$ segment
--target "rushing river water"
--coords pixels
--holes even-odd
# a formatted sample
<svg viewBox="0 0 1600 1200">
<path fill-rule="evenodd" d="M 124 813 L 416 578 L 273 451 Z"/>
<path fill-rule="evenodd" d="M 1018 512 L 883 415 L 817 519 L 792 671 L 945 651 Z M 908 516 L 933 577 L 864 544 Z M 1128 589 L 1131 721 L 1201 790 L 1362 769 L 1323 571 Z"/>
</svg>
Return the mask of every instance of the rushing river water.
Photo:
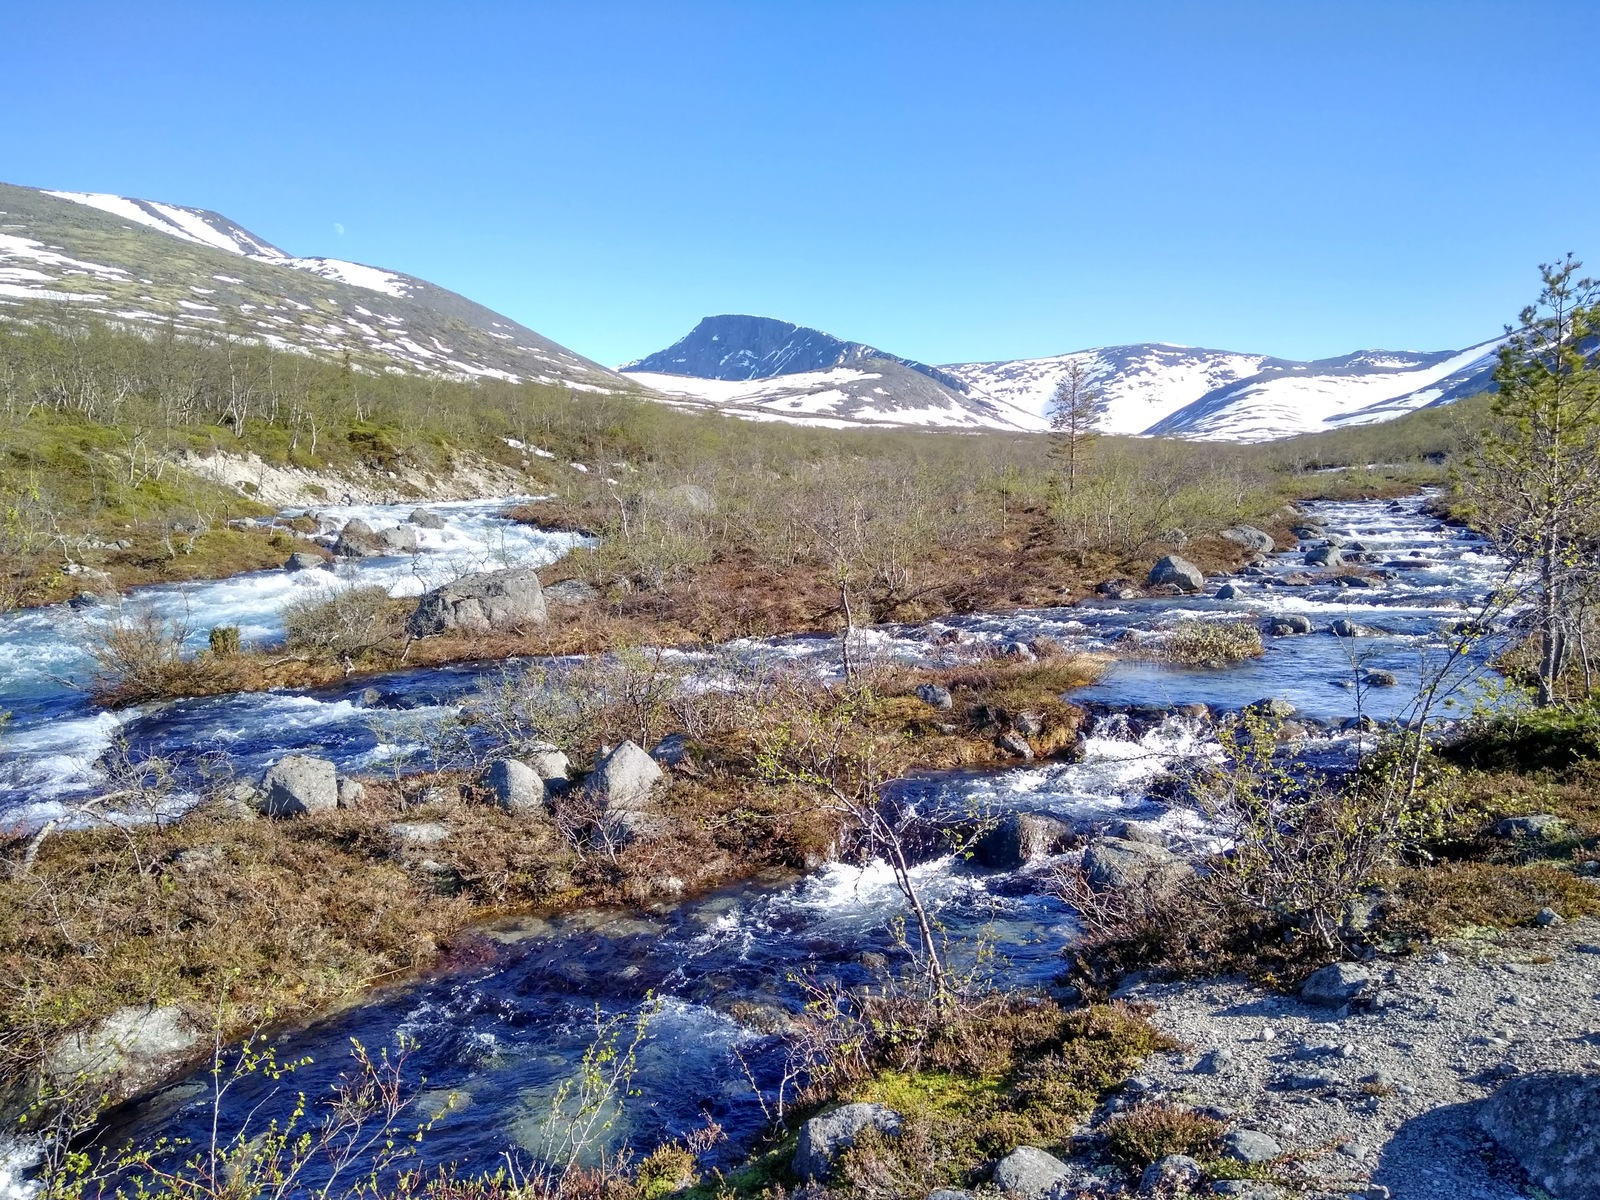
<svg viewBox="0 0 1600 1200">
<path fill-rule="evenodd" d="M 347 1065 L 350 1038 L 378 1048 L 403 1035 L 418 1044 L 409 1066 L 427 1082 L 419 1107 L 439 1118 L 425 1144 L 426 1160 L 492 1171 L 507 1153 L 535 1149 L 542 1116 L 590 1042 L 595 1013 L 630 1014 L 654 995 L 663 1002 L 640 1052 L 637 1088 L 613 1134 L 642 1150 L 714 1120 L 727 1132 L 726 1159 L 746 1150 L 766 1120 L 749 1079 L 770 1090 L 780 1070 L 781 1042 L 756 1015 L 797 1008 L 796 970 L 849 984 L 868 983 L 893 950 L 886 926 L 901 902 L 885 869 L 833 864 L 802 880 L 756 882 L 647 912 L 589 911 L 488 925 L 471 965 L 415 982 L 283 1039 L 283 1054 L 315 1060 L 293 1078 L 294 1088 L 322 1095 Z M 1264 696 L 1284 696 L 1309 718 L 1324 753 L 1349 744 L 1337 723 L 1361 710 L 1379 718 L 1398 714 L 1411 699 L 1422 663 L 1447 629 L 1499 582 L 1500 565 L 1472 535 L 1436 522 L 1413 500 L 1310 505 L 1333 534 L 1363 543 L 1384 578 L 1378 587 L 1297 586 L 1288 577 L 1306 568 L 1293 550 L 1236 579 L 1241 596 L 1109 601 L 866 631 L 864 649 L 913 661 L 936 658 L 940 635 L 954 627 L 967 641 L 1020 642 L 1046 634 L 1073 648 L 1105 648 L 1130 631 L 1152 631 L 1184 619 L 1305 614 L 1318 629 L 1313 635 L 1269 638 L 1265 656 L 1231 668 L 1199 671 L 1122 659 L 1103 680 L 1072 695 L 1100 714 L 1078 760 L 919 781 L 907 790 L 918 804 L 1054 813 L 1083 828 L 1118 817 L 1154 822 L 1177 844 L 1204 838 L 1197 821 L 1146 798 L 1146 784 L 1179 757 L 1210 752 L 1202 722 L 1170 713 L 1179 704 L 1235 709 Z M 247 773 L 292 750 L 323 754 L 348 770 L 370 769 L 404 750 L 418 723 L 453 708 L 495 664 L 402 672 L 322 691 L 243 695 L 179 702 L 111 716 L 91 713 L 77 691 L 57 681 L 83 671 L 83 618 L 62 608 L 17 615 L 0 624 L 0 688 L 17 717 L 0 753 L 0 815 L 25 824 L 49 818 L 94 784 L 94 763 L 114 735 L 134 746 L 182 756 L 222 749 Z M 1047 984 L 1074 932 L 1073 914 L 1035 885 L 1040 865 L 1012 875 L 944 857 L 917 867 L 927 897 L 956 946 L 993 943 L 998 977 L 1012 986 Z M 422 536 L 430 555 L 358 564 L 352 577 L 412 593 L 467 566 L 551 561 L 572 541 L 499 521 L 497 504 L 434 505 L 449 527 Z M 157 589 L 128 601 L 185 610 L 197 631 L 229 622 L 262 639 L 274 634 L 282 605 L 310 583 L 284 571 L 184 589 Z M 123 1117 L 119 1134 L 196 1136 L 209 1119 L 209 1098 L 193 1082 L 166 1091 Z M 749 661 L 788 659 L 833 668 L 836 640 L 798 637 L 736 643 L 724 652 Z M 254 1109 L 257 1123 L 290 1104 L 289 1092 L 256 1078 L 231 1094 L 225 1124 Z M 1391 671 L 1397 687 L 1354 688 L 1359 670 Z M 1371 636 L 1338 639 L 1325 630 L 1340 617 L 1367 627 Z M 406 510 L 326 510 L 390 525 Z M 369 686 L 381 695 L 377 708 L 361 701 Z"/>
</svg>

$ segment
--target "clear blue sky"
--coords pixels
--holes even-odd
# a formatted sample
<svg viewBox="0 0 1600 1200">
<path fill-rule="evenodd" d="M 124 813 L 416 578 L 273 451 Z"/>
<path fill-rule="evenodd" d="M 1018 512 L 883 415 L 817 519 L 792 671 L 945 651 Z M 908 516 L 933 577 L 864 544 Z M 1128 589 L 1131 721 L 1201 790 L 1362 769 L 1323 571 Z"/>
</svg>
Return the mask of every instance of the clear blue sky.
<svg viewBox="0 0 1600 1200">
<path fill-rule="evenodd" d="M 934 362 L 1044 355 L 1104 343 L 1163 340 L 1308 358 L 1368 347 L 1450 349 L 1493 335 L 1535 291 L 1535 263 L 1572 249 L 1600 267 L 1600 3 L 1515 2 L 1003 3 L 698 2 L 584 3 L 15 3 L 7 6 L 0 43 L 0 179 L 45 187 L 105 191 L 216 209 L 291 252 L 340 256 L 417 274 L 477 299 L 594 358 L 613 364 L 665 346 L 708 312 L 772 314 Z"/>
</svg>

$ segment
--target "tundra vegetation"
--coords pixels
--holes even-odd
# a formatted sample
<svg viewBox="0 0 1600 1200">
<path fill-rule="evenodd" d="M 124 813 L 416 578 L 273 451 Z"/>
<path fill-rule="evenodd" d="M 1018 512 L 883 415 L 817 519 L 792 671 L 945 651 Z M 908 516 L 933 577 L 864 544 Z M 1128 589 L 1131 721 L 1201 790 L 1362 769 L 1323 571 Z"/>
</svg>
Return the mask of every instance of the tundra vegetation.
<svg viewBox="0 0 1600 1200">
<path fill-rule="evenodd" d="M 301 1125 L 206 1148 L 175 1174 L 140 1147 L 102 1157 L 65 1136 L 52 1195 L 288 1196 L 312 1157 L 381 1146 L 379 1167 L 323 1194 L 506 1198 L 779 1196 L 791 1189 L 798 1120 L 837 1101 L 884 1104 L 902 1118 L 897 1137 L 863 1132 L 838 1162 L 830 1190 L 859 1200 L 968 1184 L 1017 1144 L 1060 1148 L 1097 1101 L 1165 1041 L 1143 1012 L 1108 999 L 1123 973 L 1150 968 L 1195 976 L 1239 969 L 1279 986 L 1355 952 L 1406 952 L 1469 926 L 1492 929 L 1600 911 L 1599 709 L 1591 694 L 1592 519 L 1589 488 L 1593 369 L 1570 349 L 1592 330 L 1592 291 L 1570 263 L 1546 270 L 1544 305 L 1526 313 L 1499 374 L 1500 394 L 1386 424 L 1252 448 L 1099 437 L 1066 468 L 1045 439 L 759 426 L 554 388 L 372 376 L 232 340 L 133 335 L 72 318 L 0 330 L 4 602 L 39 603 L 75 589 L 68 565 L 106 570 L 115 585 L 278 563 L 298 542 L 292 529 L 229 526 L 262 507 L 185 469 L 184 452 L 245 454 L 334 476 L 441 478 L 466 460 L 494 463 L 548 496 L 519 518 L 600 537 L 544 574 L 593 589 L 538 631 L 409 638 L 406 603 L 363 589 L 308 600 L 288 614 L 285 646 L 253 650 L 219 629 L 199 656 L 181 651 L 187 632 L 137 617 L 113 627 L 97 652 L 106 702 L 326 680 L 355 669 L 587 651 L 579 666 L 508 664 L 424 750 L 338 807 L 282 821 L 249 817 L 250 782 L 211 762 L 203 802 L 178 816 L 176 764 L 120 753 L 106 763 L 119 806 L 149 819 L 13 836 L 0 843 L 0 1076 L 22 1087 L 65 1039 L 131 1004 L 178 1005 L 226 1044 L 270 1023 L 304 1019 L 387 979 L 472 956 L 475 919 L 519 909 L 652 900 L 774 868 L 801 871 L 831 851 L 889 861 L 909 914 L 884 986 L 860 993 L 806 977 L 770 1142 L 734 1174 L 702 1172 L 716 1132 L 594 1168 L 577 1154 L 627 1092 L 642 1027 L 604 1026 L 551 1127 L 551 1151 L 535 1173 L 474 1180 L 415 1172 L 396 1149 L 419 1125 L 400 1096 L 396 1062 L 358 1052 L 350 1090 Z M 1232 852 L 1108 889 L 1075 869 L 1054 879 L 1088 928 L 1054 996 L 1002 993 L 954 963 L 908 867 L 932 841 L 965 850 L 983 814 L 954 835 L 895 811 L 883 787 L 909 770 L 1015 762 L 1006 741 L 1025 726 L 1032 754 L 1070 753 L 1084 714 L 1062 697 L 1105 665 L 1043 644 L 1009 660 L 952 649 L 945 663 L 919 670 L 851 658 L 853 626 L 1063 601 L 1103 577 L 1137 577 L 1176 546 L 1206 569 L 1239 564 L 1246 552 L 1220 532 L 1244 522 L 1277 532 L 1298 497 L 1398 495 L 1424 482 L 1449 487 L 1443 504 L 1495 538 L 1537 600 L 1497 661 L 1529 700 L 1486 708 L 1442 733 L 1443 706 L 1494 622 L 1465 620 L 1409 718 L 1380 733 L 1353 771 L 1329 777 L 1295 760 L 1293 725 L 1263 710 L 1218 718 L 1221 755 L 1162 782 L 1172 804 L 1193 806 L 1231 838 Z M 648 746 L 672 732 L 683 742 L 644 822 L 625 826 L 589 788 L 558 788 L 533 808 L 502 804 L 486 768 L 558 748 L 582 774 L 621 740 Z M 733 687 L 706 691 L 654 649 L 800 629 L 840 632 L 846 679 L 833 685 L 784 671 L 737 672 Z M 1183 1109 L 1138 1105 L 1104 1127 L 1109 1153 L 1134 1168 L 1176 1151 L 1216 1163 L 1216 1123 Z M 1176 628 L 1159 653 L 1180 664 L 1216 667 L 1262 651 L 1255 628 L 1207 620 Z M 87 1129 L 107 1096 L 46 1097 L 64 1132 Z M 248 1043 L 239 1070 L 283 1070 L 258 1043 Z M 418 828 L 446 830 L 422 849 Z"/>
</svg>

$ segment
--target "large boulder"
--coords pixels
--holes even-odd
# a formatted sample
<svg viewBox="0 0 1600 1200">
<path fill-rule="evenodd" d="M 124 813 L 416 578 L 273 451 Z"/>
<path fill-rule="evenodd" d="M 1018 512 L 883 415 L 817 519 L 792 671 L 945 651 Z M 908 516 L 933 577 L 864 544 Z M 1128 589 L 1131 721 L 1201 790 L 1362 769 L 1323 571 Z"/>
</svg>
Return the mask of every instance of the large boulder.
<svg viewBox="0 0 1600 1200">
<path fill-rule="evenodd" d="M 1550 840 L 1563 835 L 1567 828 L 1566 823 L 1553 814 L 1541 813 L 1504 818 L 1494 825 L 1493 835 L 1503 838 L 1528 838 L 1540 840 Z"/>
<path fill-rule="evenodd" d="M 530 767 L 546 782 L 556 781 L 565 782 L 571 770 L 570 762 L 566 754 L 554 746 L 537 746 L 522 756 L 522 760 Z"/>
<path fill-rule="evenodd" d="M 409 523 L 418 527 L 434 530 L 444 529 L 447 525 L 443 518 L 432 512 L 420 508 L 413 511 L 408 518 Z"/>
<path fill-rule="evenodd" d="M 953 699 L 949 690 L 941 685 L 930 683 L 925 683 L 917 686 L 915 694 L 922 702 L 939 711 L 950 711 L 953 706 Z"/>
<path fill-rule="evenodd" d="M 267 770 L 262 782 L 263 796 L 261 803 L 264 812 L 271 817 L 288 817 L 334 809 L 338 802 L 337 772 L 333 763 L 325 759 L 306 755 L 293 754 L 284 757 Z"/>
<path fill-rule="evenodd" d="M 602 758 L 584 784 L 584 793 L 594 807 L 600 811 L 607 826 L 615 832 L 628 837 L 650 836 L 658 826 L 653 792 L 656 785 L 663 777 L 662 767 L 642 748 L 630 740 L 622 743 Z"/>
<path fill-rule="evenodd" d="M 1557 1200 L 1600 1200 L 1600 1073 L 1541 1073 L 1520 1076 L 1509 1081 L 1485 1102 L 1478 1117 L 1480 1126 L 1517 1161 L 1535 1184 Z"/>
<path fill-rule="evenodd" d="M 290 555 L 283 566 L 286 571 L 294 572 L 322 568 L 325 560 L 318 554 L 301 550 Z"/>
<path fill-rule="evenodd" d="M 844 1105 L 807 1121 L 801 1130 L 792 1165 L 795 1173 L 802 1180 L 827 1180 L 839 1156 L 854 1146 L 856 1140 L 865 1130 L 872 1129 L 886 1136 L 900 1136 L 903 1121 L 897 1112 L 877 1103 L 855 1103 Z"/>
<path fill-rule="evenodd" d="M 1297 636 L 1310 634 L 1313 628 L 1312 623 L 1308 617 L 1302 614 L 1289 613 L 1276 616 L 1269 625 L 1269 632 L 1274 636 Z"/>
<path fill-rule="evenodd" d="M 545 798 L 545 781 L 533 767 L 515 759 L 501 759 L 491 764 L 485 775 L 484 784 L 494 804 L 508 812 L 517 813 L 542 810 Z"/>
<path fill-rule="evenodd" d="M 415 530 L 411 526 L 402 524 L 379 531 L 376 536 L 381 548 L 381 553 L 388 555 L 416 554 L 420 550 Z"/>
<path fill-rule="evenodd" d="M 1367 968 L 1349 962 L 1339 962 L 1320 969 L 1307 978 L 1300 987 L 1300 997 L 1304 1002 L 1329 1007 L 1341 1007 L 1370 993 L 1377 986 L 1377 977 Z"/>
<path fill-rule="evenodd" d="M 1198 593 L 1204 587 L 1204 576 L 1202 571 L 1192 563 L 1178 555 L 1168 555 L 1157 561 L 1151 569 L 1147 581 L 1148 586 L 1171 585 L 1184 592 Z"/>
<path fill-rule="evenodd" d="M 1073 828 L 1065 822 L 1035 813 L 1012 812 L 980 838 L 975 847 L 975 855 L 982 864 L 993 869 L 1018 870 L 1034 860 L 1058 852 L 1073 836 Z"/>
<path fill-rule="evenodd" d="M 356 558 L 378 557 L 386 552 L 386 544 L 366 521 L 355 517 L 346 523 L 332 549 L 333 554 L 339 557 Z"/>
<path fill-rule="evenodd" d="M 1183 859 L 1164 847 L 1145 842 L 1109 837 L 1094 842 L 1084 853 L 1082 866 L 1089 885 L 1098 890 L 1123 889 L 1143 885 L 1158 887 L 1170 886 L 1191 869 Z"/>
<path fill-rule="evenodd" d="M 1331 544 L 1325 544 L 1314 548 L 1306 553 L 1304 560 L 1307 565 L 1333 568 L 1342 565 L 1344 561 L 1341 551 L 1338 547 Z"/>
<path fill-rule="evenodd" d="M 425 594 L 408 621 L 408 631 L 414 638 L 458 630 L 471 633 L 485 633 L 544 625 L 547 620 L 547 609 L 536 572 L 529 568 L 512 568 L 504 570 L 468 575 Z"/>
<path fill-rule="evenodd" d="M 1275 548 L 1275 543 L 1271 536 L 1261 530 L 1251 526 L 1243 525 L 1222 530 L 1221 537 L 1254 551 L 1261 553 L 1271 553 Z"/>
<path fill-rule="evenodd" d="M 194 1055 L 206 1039 L 202 1031 L 194 1027 L 176 1006 L 134 1005 L 118 1009 L 93 1026 L 68 1037 L 54 1047 L 42 1063 L 42 1074 L 55 1090 L 86 1087 L 95 1093 L 108 1095 L 113 1102 L 124 1100 L 156 1084 Z"/>
<path fill-rule="evenodd" d="M 1019 1146 L 995 1165 L 992 1181 L 1001 1195 L 1019 1200 L 1064 1200 L 1074 1192 L 1079 1176 L 1068 1164 L 1044 1151 L 1033 1146 Z"/>
</svg>

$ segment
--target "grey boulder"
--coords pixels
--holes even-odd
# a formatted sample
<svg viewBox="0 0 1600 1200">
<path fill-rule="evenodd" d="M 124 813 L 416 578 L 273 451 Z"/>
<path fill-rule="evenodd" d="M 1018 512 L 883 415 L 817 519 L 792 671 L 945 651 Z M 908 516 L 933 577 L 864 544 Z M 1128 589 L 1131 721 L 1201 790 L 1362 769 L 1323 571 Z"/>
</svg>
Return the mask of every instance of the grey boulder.
<svg viewBox="0 0 1600 1200">
<path fill-rule="evenodd" d="M 1529 838 L 1545 840 L 1560 836 L 1566 830 L 1566 823 L 1552 814 L 1532 814 L 1501 819 L 1493 828 L 1494 835 L 1503 838 Z"/>
<path fill-rule="evenodd" d="M 921 684 L 916 689 L 916 695 L 922 702 L 939 711 L 949 711 L 953 706 L 953 699 L 948 689 L 936 684 Z"/>
<path fill-rule="evenodd" d="M 436 514 L 424 509 L 417 509 L 412 512 L 408 519 L 409 523 L 420 528 L 438 530 L 446 527 L 446 522 Z"/>
<path fill-rule="evenodd" d="M 517 759 L 501 759 L 491 764 L 485 775 L 485 785 L 494 804 L 505 811 L 515 813 L 542 810 L 545 798 L 545 781 L 535 769 Z"/>
<path fill-rule="evenodd" d="M 1306 553 L 1304 560 L 1307 566 L 1339 567 L 1344 561 L 1343 556 L 1339 548 L 1331 544 L 1324 544 Z"/>
<path fill-rule="evenodd" d="M 1191 869 L 1183 859 L 1161 846 L 1126 839 L 1106 837 L 1095 841 L 1084 853 L 1082 865 L 1088 884 L 1098 890 L 1119 890 L 1143 885 L 1154 887 L 1170 886 Z"/>
<path fill-rule="evenodd" d="M 1329 965 L 1315 972 L 1302 983 L 1299 992 L 1301 999 L 1308 1003 L 1329 1007 L 1339 1007 L 1366 995 L 1376 987 L 1377 977 L 1368 969 L 1352 963 L 1341 962 Z"/>
<path fill-rule="evenodd" d="M 1171 585 L 1182 591 L 1192 593 L 1199 592 L 1204 587 L 1204 576 L 1202 571 L 1192 563 L 1178 555 L 1167 555 L 1154 564 L 1147 579 L 1148 586 Z"/>
<path fill-rule="evenodd" d="M 1283 1148 L 1272 1136 L 1256 1130 L 1240 1129 L 1231 1131 L 1221 1139 L 1222 1153 L 1224 1157 L 1248 1164 L 1256 1164 L 1270 1162 L 1283 1155 Z"/>
<path fill-rule="evenodd" d="M 1240 598 L 1243 594 L 1242 590 L 1237 584 L 1230 582 L 1222 585 L 1215 594 L 1215 599 L 1226 600 L 1232 600 Z"/>
<path fill-rule="evenodd" d="M 1309 618 L 1302 614 L 1283 614 L 1273 619 L 1269 631 L 1275 636 L 1304 635 L 1310 634 L 1313 627 Z"/>
<path fill-rule="evenodd" d="M 1169 1193 L 1175 1191 L 1192 1190 L 1205 1179 L 1205 1171 L 1196 1160 L 1186 1155 L 1169 1155 L 1147 1166 L 1140 1179 L 1139 1190 L 1141 1194 Z"/>
<path fill-rule="evenodd" d="M 1261 553 L 1271 553 L 1275 548 L 1275 543 L 1271 536 L 1261 530 L 1251 526 L 1243 525 L 1222 530 L 1221 537 L 1254 551 Z"/>
<path fill-rule="evenodd" d="M 869 1128 L 890 1137 L 898 1137 L 902 1127 L 901 1115 L 878 1103 L 855 1103 L 844 1105 L 807 1121 L 801 1130 L 792 1165 L 795 1174 L 803 1180 L 824 1180 L 829 1177 L 839 1156 L 853 1147 L 858 1137 Z"/>
<path fill-rule="evenodd" d="M 1557 1200 L 1600 1200 L 1600 1073 L 1541 1073 L 1519 1076 L 1505 1084 L 1483 1104 L 1477 1123 L 1519 1164 L 1535 1184 Z"/>
<path fill-rule="evenodd" d="M 630 740 L 622 743 L 603 757 L 585 782 L 584 791 L 591 804 L 601 812 L 606 825 L 614 831 L 629 837 L 647 836 L 655 831 L 659 823 L 655 816 L 654 788 L 663 777 L 661 766 L 643 749 Z"/>
<path fill-rule="evenodd" d="M 286 571 L 295 572 L 320 568 L 324 565 L 324 559 L 318 554 L 303 551 L 291 554 L 283 566 Z"/>
<path fill-rule="evenodd" d="M 408 621 L 408 632 L 416 638 L 457 630 L 472 633 L 484 633 L 544 625 L 547 620 L 547 609 L 536 572 L 528 567 L 468 575 L 425 594 Z"/>
<path fill-rule="evenodd" d="M 1330 623 L 1329 630 L 1334 636 L 1342 638 L 1353 638 L 1365 636 L 1370 632 L 1365 627 L 1345 618 L 1339 618 Z"/>
<path fill-rule="evenodd" d="M 385 553 L 385 543 L 367 522 L 355 517 L 346 523 L 332 549 L 333 554 L 338 557 L 359 558 L 376 557 Z"/>
<path fill-rule="evenodd" d="M 202 1031 L 192 1025 L 177 1006 L 133 1005 L 117 1009 L 91 1027 L 68 1036 L 51 1050 L 40 1067 L 43 1075 L 56 1089 L 85 1085 L 117 1102 L 155 1085 L 193 1055 L 206 1039 Z"/>
<path fill-rule="evenodd" d="M 565 781 L 568 777 L 571 769 L 568 757 L 565 753 L 555 747 L 546 745 L 536 747 L 528 753 L 522 756 L 522 760 L 530 767 L 545 781 Z"/>
<path fill-rule="evenodd" d="M 1018 870 L 1034 860 L 1058 852 L 1073 835 L 1073 828 L 1065 822 L 1035 813 L 1012 812 L 982 836 L 975 847 L 975 855 L 982 864 L 993 869 Z"/>
<path fill-rule="evenodd" d="M 308 813 L 334 809 L 338 802 L 337 774 L 333 763 L 325 759 L 304 755 L 287 755 L 268 769 L 263 779 L 262 810 L 271 817 L 290 817 Z"/>
<path fill-rule="evenodd" d="M 1079 1176 L 1068 1164 L 1040 1149 L 1030 1146 L 1019 1146 L 996 1164 L 993 1174 L 993 1182 L 1001 1195 L 1026 1200 L 1065 1200 Z"/>
</svg>

